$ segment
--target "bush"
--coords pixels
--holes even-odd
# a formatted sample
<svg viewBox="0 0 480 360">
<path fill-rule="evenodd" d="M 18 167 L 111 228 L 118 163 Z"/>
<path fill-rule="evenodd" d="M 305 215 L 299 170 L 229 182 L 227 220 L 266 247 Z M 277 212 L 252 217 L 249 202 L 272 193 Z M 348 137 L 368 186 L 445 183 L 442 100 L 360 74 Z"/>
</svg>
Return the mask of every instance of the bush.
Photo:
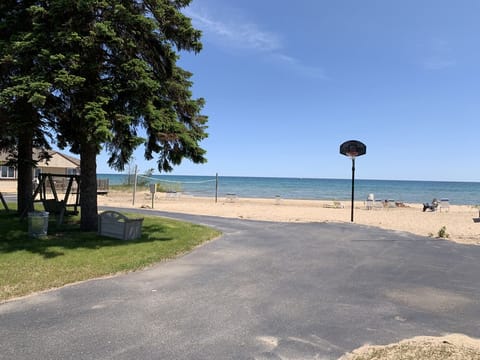
<svg viewBox="0 0 480 360">
<path fill-rule="evenodd" d="M 438 232 L 438 234 L 437 234 L 439 238 L 449 238 L 449 234 L 446 231 L 446 226 L 443 226 Z"/>
</svg>

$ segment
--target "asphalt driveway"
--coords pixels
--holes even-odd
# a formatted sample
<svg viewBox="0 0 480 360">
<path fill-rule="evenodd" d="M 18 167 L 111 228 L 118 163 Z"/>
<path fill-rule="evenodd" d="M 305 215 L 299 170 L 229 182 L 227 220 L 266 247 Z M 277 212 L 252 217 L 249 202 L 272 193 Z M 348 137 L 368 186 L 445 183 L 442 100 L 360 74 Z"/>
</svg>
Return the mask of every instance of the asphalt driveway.
<svg viewBox="0 0 480 360">
<path fill-rule="evenodd" d="M 365 343 L 384 344 L 419 335 L 437 335 L 457 332 L 480 338 L 480 248 L 352 224 L 316 223 L 275 223 L 168 214 L 173 217 L 213 226 L 223 231 L 225 235 L 176 260 L 159 264 L 144 271 L 81 283 L 0 305 L 0 359 L 333 359 Z"/>
</svg>

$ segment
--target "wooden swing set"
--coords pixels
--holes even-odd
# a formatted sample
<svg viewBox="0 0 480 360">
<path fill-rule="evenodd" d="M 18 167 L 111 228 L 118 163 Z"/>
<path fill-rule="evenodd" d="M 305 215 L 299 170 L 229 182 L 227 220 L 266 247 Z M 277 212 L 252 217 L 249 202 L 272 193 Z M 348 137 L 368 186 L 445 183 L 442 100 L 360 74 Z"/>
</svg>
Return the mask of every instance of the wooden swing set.
<svg viewBox="0 0 480 360">
<path fill-rule="evenodd" d="M 64 175 L 45 173 L 41 173 L 38 178 L 39 182 L 33 194 L 33 203 L 39 202 L 42 203 L 45 210 L 46 211 L 57 216 L 57 224 L 61 226 L 65 215 L 77 215 L 79 212 L 78 208 L 80 207 L 79 201 L 80 199 L 80 175 Z M 60 199 L 57 190 L 58 185 L 54 179 L 55 178 L 59 178 L 67 180 L 62 182 L 62 187 L 66 184 L 65 193 L 63 199 Z M 74 202 L 69 202 L 70 196 L 74 197 Z M 52 194 L 49 196 L 48 192 Z"/>
</svg>

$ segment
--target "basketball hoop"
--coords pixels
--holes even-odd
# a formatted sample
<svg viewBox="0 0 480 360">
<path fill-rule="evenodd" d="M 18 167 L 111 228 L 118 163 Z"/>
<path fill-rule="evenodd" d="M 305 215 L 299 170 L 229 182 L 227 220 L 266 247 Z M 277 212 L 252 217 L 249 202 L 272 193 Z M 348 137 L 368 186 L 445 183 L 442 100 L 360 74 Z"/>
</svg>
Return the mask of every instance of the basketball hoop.
<svg viewBox="0 0 480 360">
<path fill-rule="evenodd" d="M 355 221 L 354 220 L 354 190 L 355 168 L 355 158 L 362 155 L 366 154 L 366 145 L 359 141 L 355 140 L 351 140 L 345 142 L 340 145 L 340 154 L 344 155 L 352 160 L 352 186 L 351 209 L 351 222 Z"/>
<path fill-rule="evenodd" d="M 366 152 L 366 148 L 365 144 L 355 140 L 351 140 L 343 143 L 340 147 L 340 153 L 352 159 L 359 156 L 364 155 Z"/>
</svg>

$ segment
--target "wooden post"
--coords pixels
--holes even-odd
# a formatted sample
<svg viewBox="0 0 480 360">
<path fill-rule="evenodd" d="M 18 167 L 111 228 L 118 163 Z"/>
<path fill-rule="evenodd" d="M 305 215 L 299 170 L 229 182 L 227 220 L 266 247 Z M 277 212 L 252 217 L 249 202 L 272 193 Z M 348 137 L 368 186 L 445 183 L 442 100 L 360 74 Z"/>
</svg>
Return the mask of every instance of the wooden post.
<svg viewBox="0 0 480 360">
<path fill-rule="evenodd" d="M 215 203 L 217 203 L 218 199 L 218 173 L 216 173 L 216 180 L 215 195 Z"/>
<path fill-rule="evenodd" d="M 156 191 L 156 184 L 154 183 L 155 184 L 150 184 L 150 191 L 152 199 L 152 209 L 154 209 L 154 203 Z"/>
<path fill-rule="evenodd" d="M 133 199 L 132 204 L 134 207 L 135 203 L 136 188 L 137 182 L 137 165 L 135 165 L 134 181 L 133 194 Z"/>
<path fill-rule="evenodd" d="M 52 174 L 48 174 L 48 178 L 51 189 L 52 192 L 55 200 L 58 201 L 58 196 L 56 191 L 55 184 L 53 179 Z"/>
<path fill-rule="evenodd" d="M 9 212 L 8 206 L 4 198 L 2 193 L 0 191 L 0 199 L 3 205 L 7 212 Z"/>
</svg>

